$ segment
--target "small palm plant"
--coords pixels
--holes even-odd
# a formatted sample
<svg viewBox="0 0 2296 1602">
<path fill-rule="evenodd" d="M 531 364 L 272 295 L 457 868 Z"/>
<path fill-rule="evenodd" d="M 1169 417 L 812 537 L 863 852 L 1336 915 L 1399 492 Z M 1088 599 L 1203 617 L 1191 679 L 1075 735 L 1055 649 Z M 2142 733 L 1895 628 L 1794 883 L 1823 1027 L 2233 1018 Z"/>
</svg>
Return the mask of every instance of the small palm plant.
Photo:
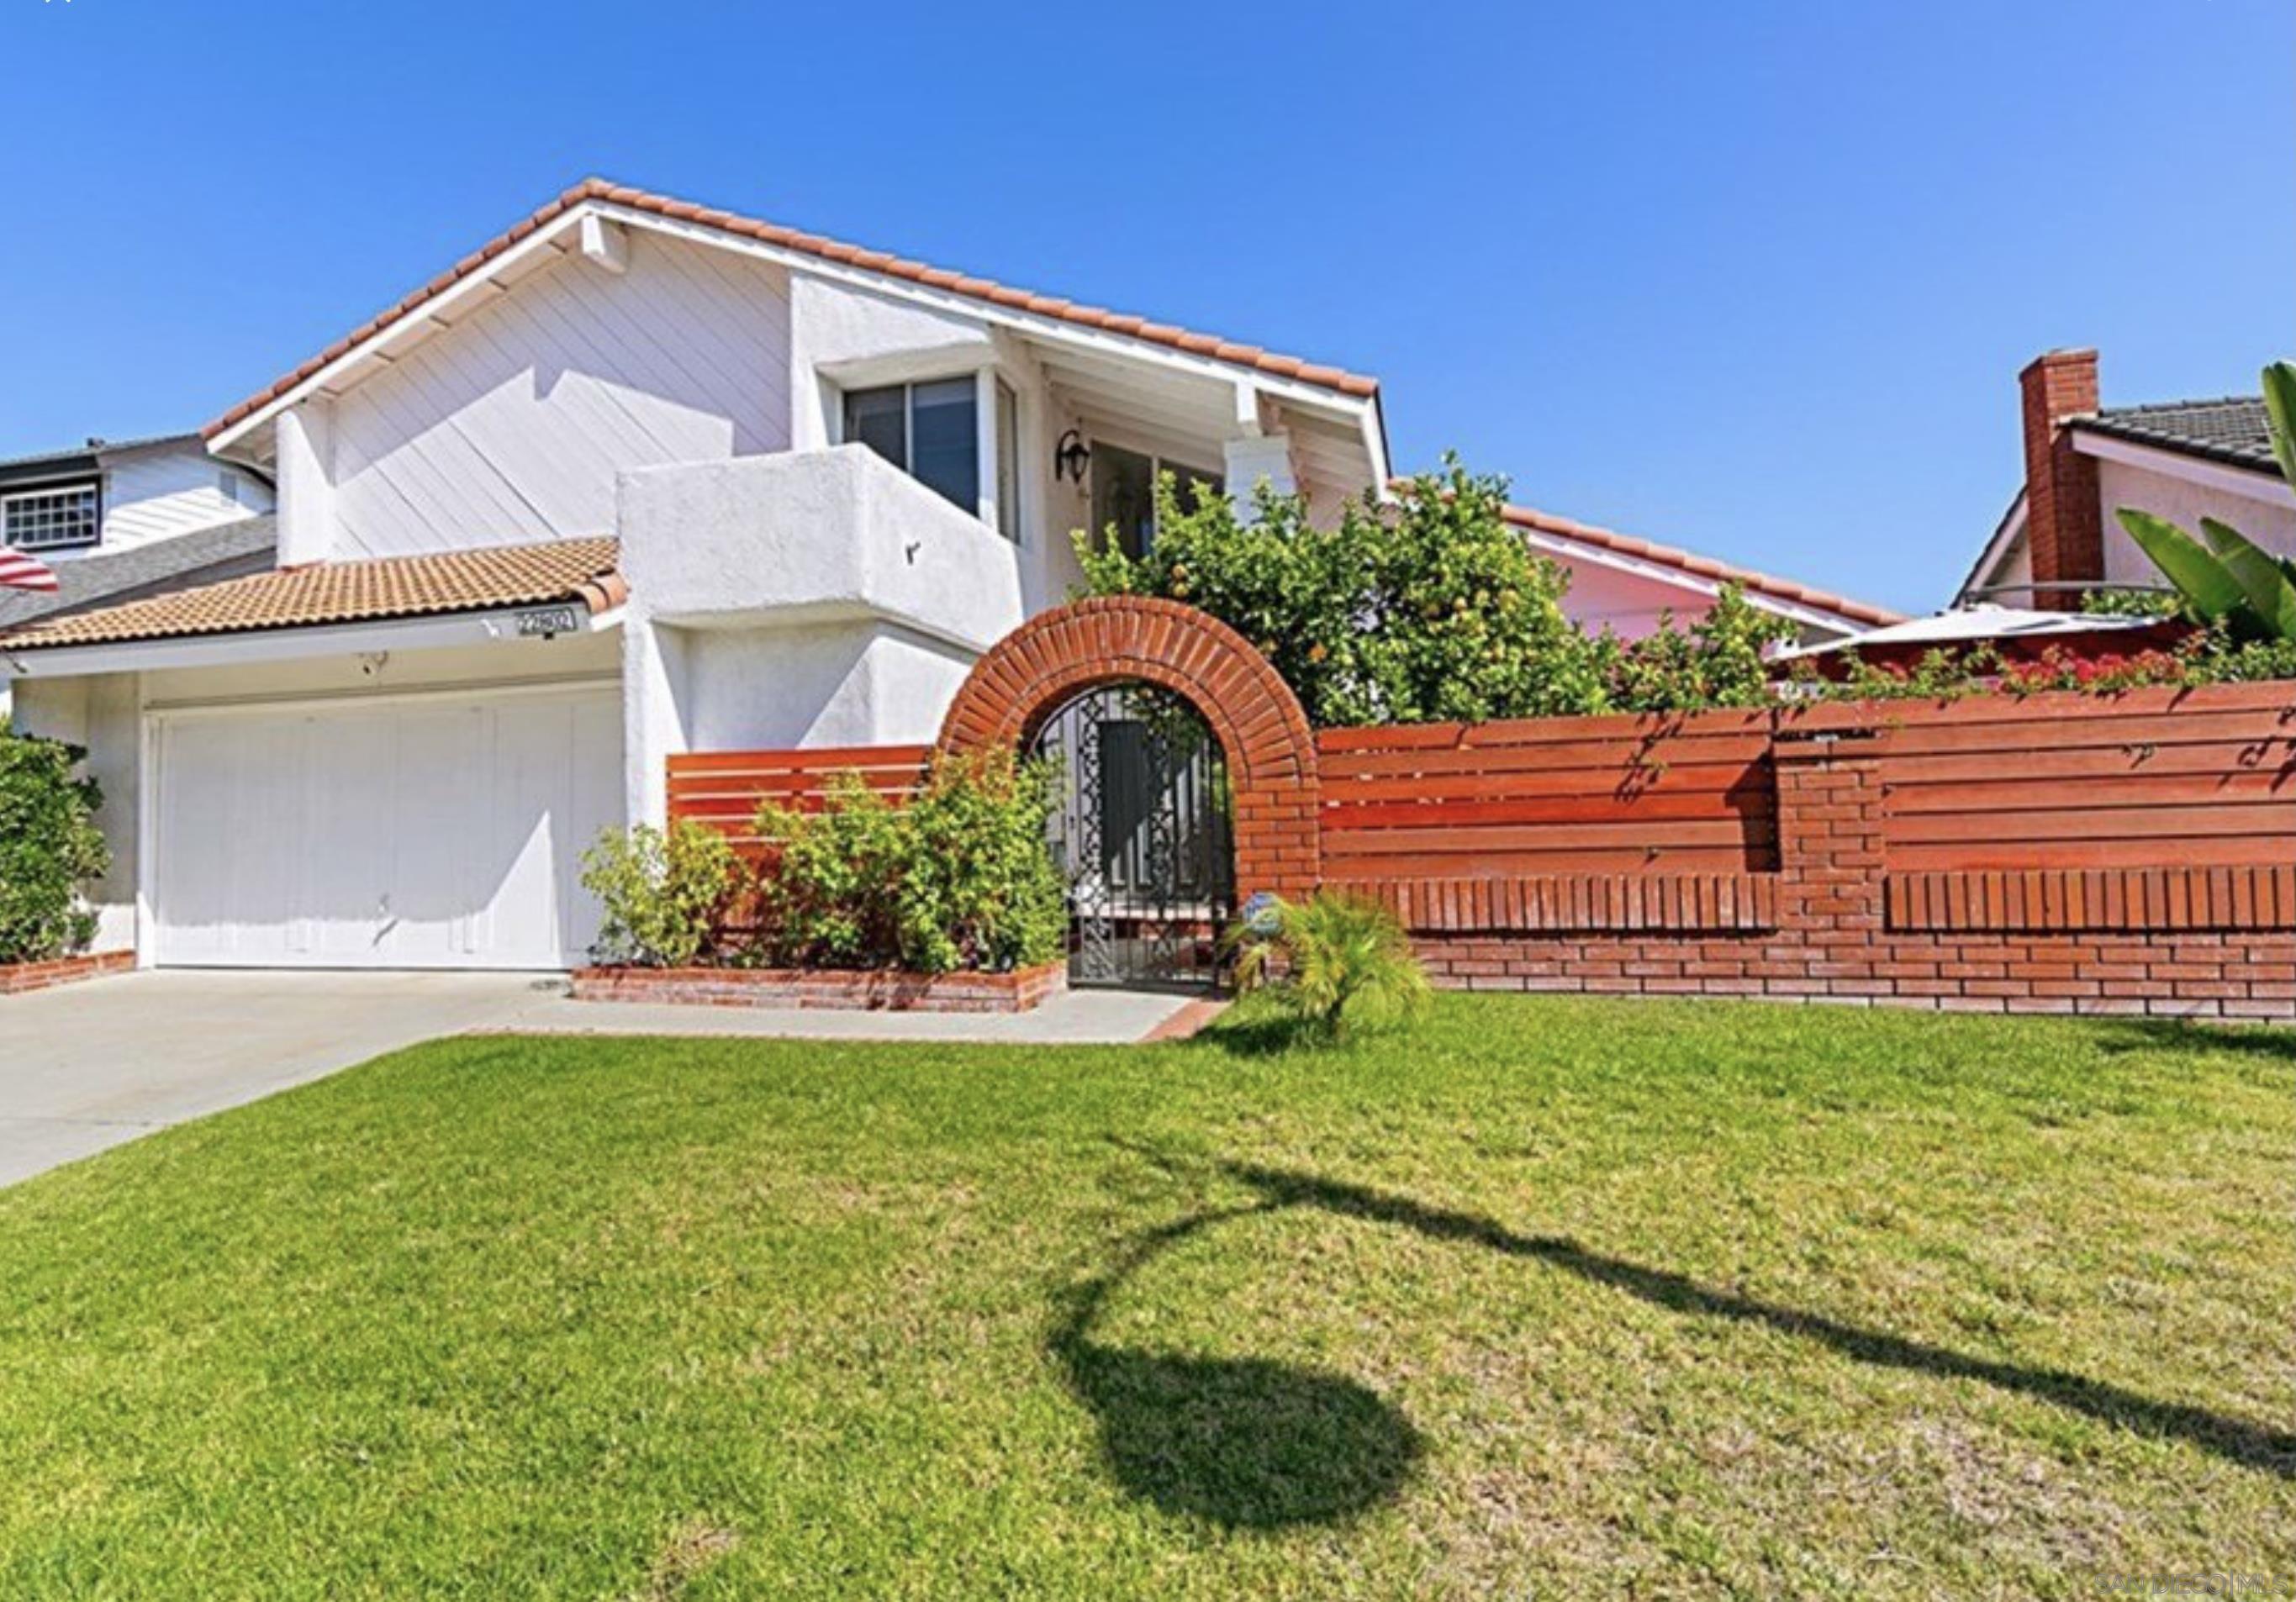
<svg viewBox="0 0 2296 1602">
<path fill-rule="evenodd" d="M 2123 507 L 2116 514 L 2124 529 L 2176 588 L 2186 609 L 2204 624 L 2224 630 L 2236 642 L 2296 641 L 2296 560 L 2270 554 L 2226 525 L 2210 517 L 2199 519 L 2205 544 L 2158 515 Z M 2296 365 L 2279 361 L 2263 370 L 2262 381 L 2274 453 L 2284 480 L 2296 486 Z"/>
<path fill-rule="evenodd" d="M 1345 892 L 1324 890 L 1300 903 L 1260 897 L 1227 935 L 1226 943 L 1236 957 L 1236 982 L 1241 992 L 1267 989 L 1310 1028 L 1336 1040 L 1351 1026 L 1414 1018 L 1425 1011 L 1431 988 L 1397 915 L 1377 902 Z"/>
</svg>

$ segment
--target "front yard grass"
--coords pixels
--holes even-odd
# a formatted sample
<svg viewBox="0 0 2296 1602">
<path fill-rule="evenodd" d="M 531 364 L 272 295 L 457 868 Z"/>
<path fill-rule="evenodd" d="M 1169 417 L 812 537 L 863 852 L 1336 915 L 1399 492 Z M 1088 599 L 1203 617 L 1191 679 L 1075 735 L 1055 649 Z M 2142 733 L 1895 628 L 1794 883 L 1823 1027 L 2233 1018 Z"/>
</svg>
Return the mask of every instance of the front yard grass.
<svg viewBox="0 0 2296 1602">
<path fill-rule="evenodd" d="M 1130 1050 L 473 1038 L 431 1044 L 0 1192 L 0 1595 L 10 1598 L 1590 1596 L 2085 1597 L 2223 1575 L 2273 1596 L 2296 1590 L 2296 1042 L 2289 1034 L 1734 1006 L 1446 997 L 1420 1033 L 1298 1053 L 1248 1018 L 1197 1042 Z"/>
</svg>

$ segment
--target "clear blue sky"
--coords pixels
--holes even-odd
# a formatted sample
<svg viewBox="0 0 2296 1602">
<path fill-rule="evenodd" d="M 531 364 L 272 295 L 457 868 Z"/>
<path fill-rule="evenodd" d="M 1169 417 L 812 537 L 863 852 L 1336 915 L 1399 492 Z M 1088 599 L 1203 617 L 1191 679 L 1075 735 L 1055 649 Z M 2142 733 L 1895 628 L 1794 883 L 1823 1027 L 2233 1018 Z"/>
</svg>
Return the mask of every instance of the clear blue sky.
<svg viewBox="0 0 2296 1602">
<path fill-rule="evenodd" d="M 0 0 L 9 135 L 0 144 L 0 454 L 197 424 L 341 333 L 581 176 L 595 173 L 1379 374 L 1398 463 L 1424 466 L 1448 445 L 1537 505 L 1906 607 L 1941 601 L 2019 480 L 2013 373 L 2051 344 L 2099 345 L 2108 402 L 2251 390 L 2261 362 L 2296 347 L 2296 10 L 2284 0 L 1926 0 L 1920 4 L 1682 4 L 1054 5 L 419 3 L 357 7 L 249 0 Z"/>
</svg>

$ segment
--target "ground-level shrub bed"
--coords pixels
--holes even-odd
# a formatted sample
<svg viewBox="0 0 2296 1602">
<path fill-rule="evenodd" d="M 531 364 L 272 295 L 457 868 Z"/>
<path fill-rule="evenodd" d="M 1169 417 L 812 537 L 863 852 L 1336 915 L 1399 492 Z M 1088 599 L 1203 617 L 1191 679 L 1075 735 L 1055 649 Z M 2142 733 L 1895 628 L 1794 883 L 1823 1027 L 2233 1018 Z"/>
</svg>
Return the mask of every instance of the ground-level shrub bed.
<svg viewBox="0 0 2296 1602">
<path fill-rule="evenodd" d="M 2274 1033 L 1549 999 L 1444 997 L 1423 1028 L 1308 1054 L 1249 1017 L 1198 1041 L 1136 1050 L 471 1038 L 426 1047 L 0 1192 L 0 1595 L 13 1597 L 1226 1596 L 2089 1596 L 2148 1576 L 2228 1573 L 2296 1585 L 2296 1042 Z"/>
</svg>

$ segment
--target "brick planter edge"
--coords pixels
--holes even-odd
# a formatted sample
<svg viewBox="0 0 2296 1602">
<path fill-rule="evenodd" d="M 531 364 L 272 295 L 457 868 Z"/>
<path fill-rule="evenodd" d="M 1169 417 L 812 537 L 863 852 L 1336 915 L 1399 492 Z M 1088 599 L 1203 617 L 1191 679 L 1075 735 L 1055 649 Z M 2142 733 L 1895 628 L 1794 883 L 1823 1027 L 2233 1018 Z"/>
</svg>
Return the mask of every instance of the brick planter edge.
<svg viewBox="0 0 2296 1602">
<path fill-rule="evenodd" d="M 30 963 L 0 965 L 0 996 L 25 993 L 133 970 L 136 961 L 133 951 L 114 951 Z"/>
<path fill-rule="evenodd" d="M 962 1013 L 1015 1013 L 1032 1010 L 1049 997 L 1067 990 L 1067 964 L 1059 961 L 1005 973 L 959 972 L 934 975 L 896 970 L 587 968 L 573 973 L 570 993 L 577 1001 L 762 1008 Z"/>
</svg>

